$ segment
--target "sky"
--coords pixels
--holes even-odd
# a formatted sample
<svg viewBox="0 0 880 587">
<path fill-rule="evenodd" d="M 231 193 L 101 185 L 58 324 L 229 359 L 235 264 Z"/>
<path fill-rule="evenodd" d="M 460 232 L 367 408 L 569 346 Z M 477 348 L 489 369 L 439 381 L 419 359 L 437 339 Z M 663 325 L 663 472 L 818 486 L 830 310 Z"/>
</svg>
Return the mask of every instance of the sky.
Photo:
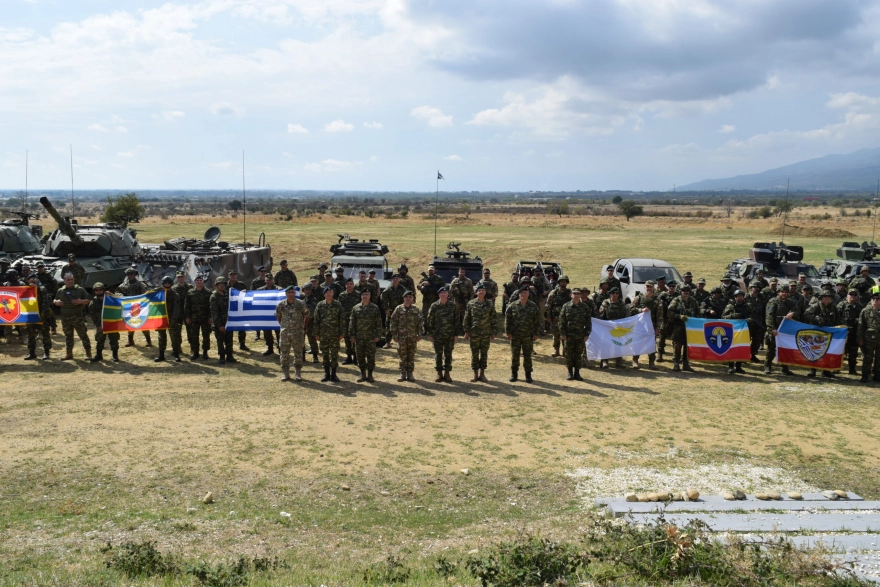
<svg viewBox="0 0 880 587">
<path fill-rule="evenodd" d="M 814 157 L 880 146 L 880 0 L 215 0 L 162 2 L 113 0 L 0 0 L 0 189 L 35 189 L 70 188 L 70 146 L 76 189 L 239 189 L 242 181 L 242 157 L 248 189 L 434 191 L 437 170 L 444 175 L 441 190 L 663 190 L 703 179 L 752 173 Z"/>
</svg>

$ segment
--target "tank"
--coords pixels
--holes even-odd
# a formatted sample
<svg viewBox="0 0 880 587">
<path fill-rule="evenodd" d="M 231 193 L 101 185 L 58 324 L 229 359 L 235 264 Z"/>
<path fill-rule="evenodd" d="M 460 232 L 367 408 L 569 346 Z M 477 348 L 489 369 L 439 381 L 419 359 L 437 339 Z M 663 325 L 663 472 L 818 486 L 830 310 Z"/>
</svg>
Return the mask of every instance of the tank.
<svg viewBox="0 0 880 587">
<path fill-rule="evenodd" d="M 331 254 L 330 267 L 342 267 L 345 278 L 351 277 L 357 283 L 360 270 L 370 271 L 372 269 L 376 271 L 376 277 L 380 285 L 380 289 L 384 290 L 390 283 L 392 272 L 389 268 L 386 256 L 389 251 L 388 247 L 375 239 L 361 240 L 351 237 L 347 234 L 338 234 L 338 242 L 330 247 Z"/>
<path fill-rule="evenodd" d="M 29 255 L 39 254 L 43 247 L 39 239 L 42 235 L 42 226 L 29 224 L 30 219 L 39 219 L 38 215 L 25 212 L 12 212 L 18 218 L 10 218 L 0 222 L 0 270 L 4 271 L 17 259 Z"/>
<path fill-rule="evenodd" d="M 458 277 L 459 269 L 464 268 L 468 278 L 475 284 L 482 279 L 483 262 L 479 256 L 471 258 L 469 252 L 461 250 L 461 243 L 449 242 L 443 257 L 434 257 L 432 263 L 435 268 L 435 272 L 442 277 L 445 283 L 449 284 L 454 278 Z"/>
</svg>

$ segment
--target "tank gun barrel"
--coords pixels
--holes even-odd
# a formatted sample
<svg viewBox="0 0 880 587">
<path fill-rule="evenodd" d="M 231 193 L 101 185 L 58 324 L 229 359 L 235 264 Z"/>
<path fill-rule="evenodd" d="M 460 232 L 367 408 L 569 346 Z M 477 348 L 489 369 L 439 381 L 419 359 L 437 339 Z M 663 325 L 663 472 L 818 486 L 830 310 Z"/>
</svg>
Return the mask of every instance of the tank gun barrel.
<svg viewBox="0 0 880 587">
<path fill-rule="evenodd" d="M 80 246 L 84 244 L 84 242 L 79 236 L 74 229 L 59 213 L 50 202 L 47 197 L 43 196 L 39 200 L 42 205 L 57 223 L 59 228 L 64 234 L 68 236 L 75 245 Z"/>
</svg>

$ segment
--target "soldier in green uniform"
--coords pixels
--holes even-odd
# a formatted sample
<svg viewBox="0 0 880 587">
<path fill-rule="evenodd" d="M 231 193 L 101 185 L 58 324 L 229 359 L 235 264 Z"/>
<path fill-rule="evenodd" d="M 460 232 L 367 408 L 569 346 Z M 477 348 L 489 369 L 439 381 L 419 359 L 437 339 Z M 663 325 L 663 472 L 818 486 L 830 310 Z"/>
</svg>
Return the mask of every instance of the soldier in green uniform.
<svg viewBox="0 0 880 587">
<path fill-rule="evenodd" d="M 757 269 L 755 276 L 749 283 L 750 290 L 752 284 L 757 284 L 759 292 L 765 288 L 769 286 L 769 282 L 765 278 L 765 273 L 763 269 Z"/>
<path fill-rule="evenodd" d="M 610 282 L 606 278 L 602 278 L 599 285 L 599 289 L 592 294 L 591 300 L 597 311 L 601 306 L 604 301 L 610 298 L 609 289 L 610 291 Z"/>
<path fill-rule="evenodd" d="M 842 324 L 846 324 L 848 328 L 847 338 L 845 346 L 845 353 L 847 358 L 848 372 L 851 376 L 857 374 L 857 362 L 859 346 L 858 329 L 859 317 L 864 306 L 859 301 L 859 294 L 858 290 L 853 289 L 848 294 L 847 298 L 839 303 L 837 308 Z"/>
<path fill-rule="evenodd" d="M 654 281 L 649 280 L 645 282 L 645 293 L 641 292 L 637 293 L 630 306 L 630 315 L 634 316 L 640 313 L 650 312 L 652 325 L 656 336 L 658 332 L 658 318 L 659 300 L 656 294 Z M 649 354 L 648 368 L 652 370 L 656 369 L 656 352 Z M 635 370 L 640 368 L 639 361 L 641 355 L 635 355 L 632 359 L 632 366 Z"/>
<path fill-rule="evenodd" d="M 689 285 L 691 287 L 692 291 L 692 297 L 700 303 L 697 299 L 697 296 L 693 294 L 695 294 L 697 289 L 697 284 L 693 282 L 693 276 L 692 272 L 688 271 L 682 275 L 683 279 L 681 286 L 685 285 Z"/>
<path fill-rule="evenodd" d="M 45 270 L 45 264 L 41 261 L 36 262 L 36 275 L 41 285 L 45 288 L 50 300 L 54 299 L 54 296 L 59 286 L 57 280 Z M 46 318 L 53 334 L 57 333 L 57 324 L 54 312 L 48 312 L 52 315 Z"/>
<path fill-rule="evenodd" d="M 118 352 L 119 348 L 120 334 L 116 332 L 105 334 L 103 331 L 103 312 L 105 291 L 103 283 L 98 282 L 93 285 L 94 297 L 88 305 L 87 311 L 92 321 L 96 328 L 95 341 L 95 354 L 90 360 L 93 362 L 102 361 L 105 342 L 109 339 L 109 344 L 112 354 L 112 358 L 113 362 L 119 362 Z"/>
<path fill-rule="evenodd" d="M 334 289 L 328 286 L 323 289 L 324 300 L 316 305 L 314 316 L 314 327 L 315 337 L 320 346 L 325 374 L 321 382 L 339 382 L 337 372 L 340 343 L 345 335 L 345 322 L 344 309 L 340 302 L 334 299 L 335 293 Z"/>
<path fill-rule="evenodd" d="M 688 317 L 699 317 L 699 309 L 695 301 L 690 297 L 691 291 L 689 287 L 683 287 L 680 295 L 672 300 L 667 310 L 667 318 L 672 326 L 671 330 L 674 352 L 673 371 L 693 371 L 689 364 L 686 331 L 686 322 Z"/>
<path fill-rule="evenodd" d="M 295 372 L 295 381 L 302 381 L 301 374 L 305 333 L 306 326 L 309 320 L 309 311 L 305 303 L 301 300 L 296 298 L 296 287 L 290 284 L 285 290 L 286 299 L 281 301 L 276 307 L 275 314 L 280 326 L 278 342 L 280 361 L 283 373 L 282 381 L 290 381 L 290 363 L 294 362 Z"/>
<path fill-rule="evenodd" d="M 540 262 L 532 273 L 531 280 L 531 285 L 536 293 L 536 299 L 531 299 L 538 305 L 539 314 L 541 318 L 539 331 L 540 335 L 546 334 L 546 300 L 550 290 L 550 283 L 546 276 Z"/>
<path fill-rule="evenodd" d="M 341 266 L 337 266 L 334 270 L 335 275 L 334 278 L 335 283 L 337 283 L 340 288 L 340 296 L 345 289 L 346 278 L 344 274 L 344 268 Z"/>
<path fill-rule="evenodd" d="M 394 340 L 398 345 L 399 364 L 400 374 L 398 381 L 414 381 L 414 363 L 417 344 L 421 339 L 421 334 L 424 330 L 424 319 L 422 313 L 413 304 L 414 296 L 411 291 L 405 291 L 404 296 L 404 303 L 395 308 L 391 315 L 390 320 L 392 335 Z"/>
<path fill-rule="evenodd" d="M 459 268 L 458 277 L 453 279 L 448 289 L 448 292 L 458 309 L 459 317 L 463 319 L 467 304 L 474 296 L 474 286 L 472 280 L 466 276 L 466 272 L 464 268 Z"/>
<path fill-rule="evenodd" d="M 870 298 L 870 304 L 862 309 L 859 317 L 858 330 L 858 344 L 862 347 L 863 355 L 863 360 L 861 382 L 867 382 L 872 373 L 874 382 L 880 382 L 880 292 L 873 292 Z"/>
<path fill-rule="evenodd" d="M 229 297 L 226 288 L 226 278 L 220 277 L 215 280 L 215 291 L 210 295 L 209 302 L 211 320 L 218 348 L 219 358 L 219 364 L 225 364 L 226 362 L 235 363 L 238 361 L 233 357 L 233 332 L 227 331 L 226 326 L 228 315 Z"/>
<path fill-rule="evenodd" d="M 810 305 L 804 313 L 804 321 L 809 324 L 826 327 L 832 327 L 840 325 L 842 321 L 833 302 L 833 293 L 827 290 L 823 290 L 820 295 L 820 301 L 818 304 Z M 823 370 L 822 376 L 826 378 L 835 378 L 834 371 Z M 811 369 L 806 377 L 816 377 L 816 369 Z"/>
<path fill-rule="evenodd" d="M 606 270 L 606 275 L 601 279 L 608 284 L 608 288 L 609 290 L 614 287 L 617 287 L 619 292 L 621 289 L 621 285 L 619 279 L 614 276 L 614 271 L 613 264 L 608 264 Z"/>
<path fill-rule="evenodd" d="M 726 302 L 722 297 L 722 289 L 719 287 L 714 287 L 711 292 L 711 297 L 705 301 L 700 306 L 700 314 L 703 318 L 710 319 L 720 319 L 724 313 L 727 306 L 730 302 Z"/>
<path fill-rule="evenodd" d="M 172 290 L 176 293 L 180 301 L 181 313 L 181 331 L 186 333 L 188 344 L 192 345 L 190 330 L 185 321 L 185 312 L 184 310 L 188 291 L 193 287 L 186 282 L 186 276 L 185 271 L 181 270 L 176 272 L 174 285 L 172 286 Z"/>
<path fill-rule="evenodd" d="M 356 382 L 367 382 L 374 383 L 373 372 L 375 368 L 376 343 L 380 340 L 382 331 L 381 313 L 378 306 L 370 301 L 370 292 L 365 290 L 360 293 L 361 301 L 352 308 L 349 317 L 347 338 L 355 349 L 360 375 Z M 353 282 L 347 282 L 347 288 L 353 293 Z"/>
<path fill-rule="evenodd" d="M 788 301 L 796 305 L 799 315 L 802 316 L 807 307 L 807 304 L 803 295 L 799 294 L 799 287 L 797 282 L 789 282 L 788 287 Z"/>
<path fill-rule="evenodd" d="M 73 348 L 74 340 L 73 335 L 75 331 L 79 337 L 85 350 L 86 359 L 91 360 L 91 345 L 87 333 L 87 329 L 84 319 L 82 306 L 87 306 L 90 302 L 90 297 L 86 290 L 76 285 L 73 274 L 67 272 L 64 276 L 64 285 L 56 291 L 54 305 L 61 308 L 62 327 L 65 337 L 67 355 L 61 360 L 73 360 Z"/>
<path fill-rule="evenodd" d="M 422 315 L 426 315 L 431 305 L 439 299 L 437 292 L 442 287 L 446 287 L 442 278 L 436 274 L 434 265 L 429 265 L 427 275 L 423 274 L 423 279 L 418 283 L 418 288 L 422 295 Z"/>
<path fill-rule="evenodd" d="M 385 320 L 386 327 L 385 336 L 385 347 L 390 349 L 393 337 L 391 333 L 389 321 L 391 314 L 396 307 L 403 303 L 403 294 L 407 291 L 401 283 L 399 274 L 393 274 L 391 285 L 382 292 L 380 298 L 383 311 L 386 317 Z"/>
<path fill-rule="evenodd" d="M 692 291 L 692 296 L 701 307 L 704 302 L 711 297 L 711 293 L 705 289 L 706 283 L 705 278 L 698 278 L 696 285 L 696 289 Z"/>
<path fill-rule="evenodd" d="M 849 293 L 848 285 L 845 279 L 836 279 L 835 282 L 836 292 L 838 297 L 840 301 L 839 303 L 847 300 Z"/>
<path fill-rule="evenodd" d="M 226 288 L 227 297 L 233 289 L 240 291 L 247 291 L 248 287 L 242 282 L 238 280 L 238 272 L 234 269 L 229 269 L 228 274 Z M 246 344 L 247 331 L 237 331 L 237 337 L 240 351 L 250 351 Z"/>
<path fill-rule="evenodd" d="M 658 295 L 658 320 L 660 331 L 657 347 L 658 353 L 657 362 L 663 362 L 666 348 L 666 342 L 672 331 L 673 322 L 667 319 L 668 309 L 674 299 L 679 296 L 677 289 L 677 284 L 674 280 L 670 280 L 666 285 L 666 291 L 661 291 Z M 658 284 L 660 283 L 660 279 L 658 279 Z"/>
<path fill-rule="evenodd" d="M 730 274 L 725 274 L 721 279 L 722 298 L 723 298 L 725 305 L 733 301 L 734 293 L 739 287 Z"/>
<path fill-rule="evenodd" d="M 505 315 L 505 334 L 511 345 L 511 382 L 517 381 L 520 362 L 520 354 L 522 354 L 525 371 L 525 381 L 531 384 L 533 346 L 534 342 L 538 339 L 542 320 L 538 307 L 535 303 L 529 300 L 529 291 L 528 287 L 522 287 L 518 294 L 518 301 L 509 304 Z"/>
<path fill-rule="evenodd" d="M 772 364 L 776 354 L 776 337 L 778 333 L 778 328 L 784 318 L 799 320 L 800 316 L 798 304 L 788 299 L 789 293 L 788 288 L 780 288 L 776 297 L 772 298 L 766 305 L 765 316 L 766 331 L 765 336 L 766 355 L 764 365 L 764 374 L 772 374 Z M 788 367 L 784 364 L 780 371 L 785 375 L 793 375 Z M 771 278 L 771 286 L 773 282 Z"/>
<path fill-rule="evenodd" d="M 210 349 L 211 315 L 210 299 L 212 294 L 204 285 L 204 276 L 200 274 L 194 278 L 195 287 L 188 291 L 184 305 L 184 317 L 188 332 L 188 339 L 192 352 L 191 360 L 196 360 L 200 357 L 199 350 L 199 338 L 201 333 L 201 358 L 208 359 L 208 350 Z"/>
<path fill-rule="evenodd" d="M 321 286 L 322 291 L 328 287 L 333 291 L 334 296 L 334 300 L 339 300 L 339 297 L 344 290 L 344 285 L 339 284 L 334 280 L 333 275 L 330 271 L 325 271 L 322 278 L 323 282 Z"/>
<path fill-rule="evenodd" d="M 561 338 L 562 334 L 559 327 L 558 320 L 562 307 L 566 304 L 571 301 L 572 293 L 568 288 L 569 280 L 567 276 L 563 274 L 558 277 L 557 281 L 558 285 L 549 294 L 547 300 L 547 313 L 551 326 L 551 330 L 553 337 L 553 344 L 554 352 L 552 356 L 556 357 L 560 356 L 560 347 L 563 342 Z"/>
<path fill-rule="evenodd" d="M 775 277 L 770 277 L 768 286 L 761 290 L 761 294 L 764 299 L 765 307 L 772 299 L 777 297 L 779 292 L 778 283 L 778 279 Z"/>
<path fill-rule="evenodd" d="M 452 352 L 462 327 L 462 319 L 459 313 L 458 305 L 449 301 L 449 291 L 444 287 L 438 290 L 439 300 L 430 306 L 425 322 L 425 326 L 429 340 L 433 343 L 435 358 L 435 368 L 437 375 L 435 382 L 452 382 L 450 373 L 452 369 Z"/>
<path fill-rule="evenodd" d="M 488 382 L 485 373 L 490 342 L 496 336 L 497 318 L 494 301 L 488 300 L 488 288 L 483 279 L 476 287 L 476 298 L 470 301 L 467 306 L 463 322 L 464 338 L 470 342 L 471 358 L 471 365 L 474 375 L 470 382 Z"/>
<path fill-rule="evenodd" d="M 761 284 L 752 282 L 749 287 L 749 296 L 746 297 L 745 301 L 748 306 L 752 319 L 749 323 L 750 339 L 751 339 L 750 348 L 751 355 L 750 362 L 759 363 L 760 359 L 757 356 L 765 330 L 764 321 L 766 306 L 764 299 L 761 294 Z"/>
<path fill-rule="evenodd" d="M 159 356 L 153 361 L 160 362 L 165 360 L 165 351 L 167 347 L 169 335 L 170 334 L 172 350 L 172 355 L 176 362 L 180 362 L 181 347 L 182 343 L 181 330 L 183 322 L 182 301 L 177 294 L 172 288 L 173 280 L 170 276 L 165 276 L 162 280 L 165 296 L 165 301 L 167 313 L 169 321 L 169 326 L 167 330 L 159 330 L 158 335 L 158 342 Z"/>
<path fill-rule="evenodd" d="M 853 279 L 849 284 L 848 289 L 856 289 L 859 293 L 860 303 L 866 306 L 869 302 L 872 288 L 878 283 L 870 276 L 870 268 L 864 265 L 860 267 L 859 276 Z"/>
<path fill-rule="evenodd" d="M 739 289 L 734 292 L 734 300 L 727 305 L 721 316 L 722 319 L 741 320 L 747 320 L 750 326 L 754 320 L 750 307 L 746 302 L 745 292 Z M 746 373 L 742 368 L 742 362 L 728 362 L 728 374 L 741 373 Z"/>
<path fill-rule="evenodd" d="M 364 291 L 369 291 L 371 295 L 370 302 L 378 305 L 379 290 L 368 280 L 366 270 L 360 270 L 358 276 L 358 281 L 355 285 L 355 291 L 359 294 Z"/>
<path fill-rule="evenodd" d="M 258 272 L 258 276 L 252 280 L 250 287 L 251 291 L 255 291 L 265 286 L 266 285 L 267 271 L 265 266 L 259 266 L 257 270 Z M 260 331 L 257 331 L 258 336 Z M 274 281 L 274 274 L 273 277 L 273 283 Z"/>
<path fill-rule="evenodd" d="M 399 267 L 397 272 L 400 277 L 400 284 L 404 289 L 406 291 L 416 292 L 416 286 L 415 282 L 412 277 L 408 275 L 408 268 L 406 264 L 401 264 Z"/>
<path fill-rule="evenodd" d="M 264 356 L 269 356 L 274 355 L 275 337 L 274 330 L 266 330 L 262 331 L 267 347 L 267 349 L 261 354 Z M 275 285 L 273 274 L 267 274 L 263 285 L 255 290 L 260 291 L 280 291 L 280 288 Z M 257 331 L 259 336 L 260 332 L 261 331 Z"/>
<path fill-rule="evenodd" d="M 27 337 L 28 354 L 23 360 L 33 360 L 37 358 L 36 351 L 36 338 L 38 334 L 41 336 L 44 350 L 42 360 L 48 360 L 52 346 L 50 322 L 49 316 L 53 314 L 52 305 L 52 300 L 54 293 L 50 294 L 45 287 L 40 282 L 37 274 L 33 273 L 28 276 L 27 284 L 37 289 L 36 296 L 38 304 L 38 311 L 41 320 L 41 324 L 28 324 L 26 329 Z"/>
<path fill-rule="evenodd" d="M 76 256 L 71 252 L 68 256 L 68 264 L 61 267 L 61 275 L 63 276 L 70 272 L 74 277 L 75 285 L 82 286 L 86 276 L 86 272 L 84 267 L 76 262 Z"/>
<path fill-rule="evenodd" d="M 297 278 L 294 272 L 288 268 L 288 263 L 286 259 L 282 259 L 280 263 L 281 269 L 274 275 L 275 285 L 284 289 L 288 286 L 297 286 L 298 284 Z"/>
<path fill-rule="evenodd" d="M 142 295 L 151 289 L 146 283 L 138 279 L 138 271 L 131 267 L 125 270 L 126 278 L 119 287 L 119 292 L 124 296 L 137 296 Z M 143 332 L 146 342 L 146 347 L 152 347 L 151 334 L 148 330 Z M 135 346 L 134 339 L 134 332 L 129 332 L 126 347 Z"/>
<path fill-rule="evenodd" d="M 344 283 L 345 289 L 340 295 L 339 301 L 342 305 L 345 312 L 345 325 L 347 334 L 345 338 L 346 358 L 341 362 L 344 366 L 355 362 L 356 352 L 356 346 L 350 333 L 350 322 L 352 309 L 361 302 L 361 296 L 354 288 L 354 283 L 352 278 L 347 278 Z"/>
<path fill-rule="evenodd" d="M 580 374 L 581 361 L 585 351 L 585 343 L 591 332 L 591 320 L 592 316 L 590 307 L 582 301 L 582 289 L 574 288 L 571 293 L 570 301 L 566 302 L 560 309 L 556 323 L 564 344 L 564 352 L 568 374 L 567 380 L 584 380 Z"/>
<path fill-rule="evenodd" d="M 502 316 L 506 314 L 506 309 L 511 300 L 516 301 L 517 292 L 521 286 L 519 282 L 519 275 L 517 272 L 513 272 L 510 281 L 503 284 L 502 297 Z"/>
<path fill-rule="evenodd" d="M 599 309 L 599 318 L 603 320 L 615 320 L 627 317 L 627 311 L 625 302 L 621 298 L 620 288 L 614 287 L 609 288 L 609 298 L 603 301 Z M 623 368 L 622 358 L 615 359 L 615 367 L 619 368 Z M 600 360 L 600 368 L 608 368 L 608 360 Z"/>
<path fill-rule="evenodd" d="M 491 273 L 488 268 L 484 268 L 482 274 L 482 278 L 475 286 L 475 296 L 476 294 L 476 287 L 482 284 L 486 291 L 486 300 L 494 305 L 499 292 L 499 288 L 497 283 L 491 279 Z"/>
<path fill-rule="evenodd" d="M 371 286 L 373 290 L 374 297 L 371 301 L 379 306 L 379 297 L 381 289 L 380 283 L 376 277 L 377 273 L 376 269 L 370 269 L 368 272 L 368 276 L 367 281 Z"/>
<path fill-rule="evenodd" d="M 303 360 L 308 352 L 312 354 L 312 363 L 319 363 L 318 354 L 319 346 L 314 334 L 314 314 L 318 303 L 322 298 L 321 294 L 316 294 L 315 286 L 311 281 L 303 286 L 301 290 L 301 296 L 309 312 L 310 319 L 306 325 L 306 337 L 309 343 L 309 350 L 303 349 Z"/>
</svg>

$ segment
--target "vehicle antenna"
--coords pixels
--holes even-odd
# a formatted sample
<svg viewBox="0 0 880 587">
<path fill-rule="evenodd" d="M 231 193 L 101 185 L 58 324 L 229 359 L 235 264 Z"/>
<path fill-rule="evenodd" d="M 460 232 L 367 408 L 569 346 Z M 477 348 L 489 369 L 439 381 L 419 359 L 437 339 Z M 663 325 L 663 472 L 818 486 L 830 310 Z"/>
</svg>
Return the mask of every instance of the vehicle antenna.
<svg viewBox="0 0 880 587">
<path fill-rule="evenodd" d="M 871 242 L 874 243 L 876 225 L 876 221 L 877 203 L 878 194 L 880 194 L 880 179 L 878 179 L 878 183 L 875 192 L 875 197 L 873 202 L 874 208 L 874 217 L 872 231 L 872 237 Z"/>
<path fill-rule="evenodd" d="M 72 213 L 71 218 L 75 218 L 76 214 L 75 205 L 74 191 L 73 172 L 73 161 L 72 144 L 70 144 L 70 158 L 71 180 L 71 197 Z"/>
<path fill-rule="evenodd" d="M 246 199 L 245 176 L 245 161 L 244 156 L 245 154 L 243 149 L 242 154 L 242 180 L 243 202 L 243 244 L 247 244 L 246 233 Z"/>
<path fill-rule="evenodd" d="M 26 156 L 25 179 L 25 190 L 24 197 L 22 203 L 22 212 L 26 212 L 27 201 L 28 197 L 28 166 L 29 150 L 26 149 Z"/>
<path fill-rule="evenodd" d="M 437 252 L 437 220 L 439 201 L 439 180 L 444 179 L 442 175 L 438 169 L 437 173 L 436 182 L 435 212 L 434 241 L 434 255 L 436 258 Z"/>
<path fill-rule="evenodd" d="M 781 243 L 784 243 L 784 237 L 787 217 L 788 209 L 789 190 L 790 184 L 790 178 L 789 176 L 787 183 L 786 197 L 785 202 L 786 204 L 783 210 L 783 219 L 782 232 Z"/>
</svg>

